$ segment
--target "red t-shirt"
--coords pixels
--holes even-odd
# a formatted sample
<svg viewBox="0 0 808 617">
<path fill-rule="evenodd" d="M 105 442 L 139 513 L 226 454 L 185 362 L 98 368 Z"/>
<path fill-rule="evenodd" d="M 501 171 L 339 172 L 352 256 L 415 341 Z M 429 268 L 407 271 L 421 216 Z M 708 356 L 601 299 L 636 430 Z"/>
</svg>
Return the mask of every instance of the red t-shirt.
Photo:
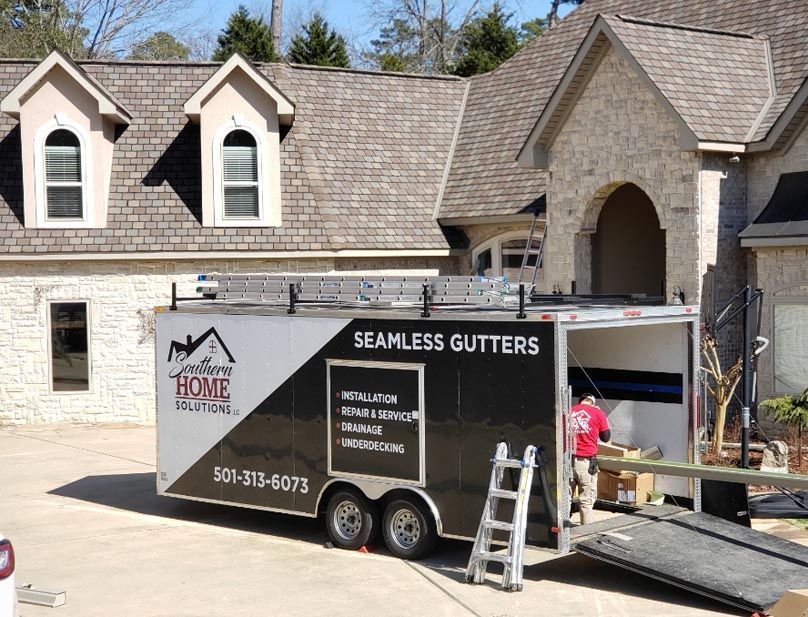
<svg viewBox="0 0 808 617">
<path fill-rule="evenodd" d="M 576 448 L 575 455 L 581 457 L 589 457 L 597 454 L 598 445 L 598 436 L 600 432 L 608 429 L 608 423 L 605 415 L 599 407 L 586 404 L 576 404 L 571 410 L 572 431 L 576 438 Z"/>
</svg>

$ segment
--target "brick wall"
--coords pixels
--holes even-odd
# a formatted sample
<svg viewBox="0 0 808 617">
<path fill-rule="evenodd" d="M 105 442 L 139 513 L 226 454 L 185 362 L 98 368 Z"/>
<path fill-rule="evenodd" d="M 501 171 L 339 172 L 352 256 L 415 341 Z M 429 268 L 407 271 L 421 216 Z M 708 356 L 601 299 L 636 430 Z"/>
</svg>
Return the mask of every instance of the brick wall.
<svg viewBox="0 0 808 617">
<path fill-rule="evenodd" d="M 693 153 L 680 151 L 677 127 L 633 69 L 613 49 L 608 51 L 565 123 L 550 150 L 550 178 L 547 191 L 549 235 L 547 245 L 545 287 L 548 291 L 556 283 L 567 293 L 570 289 L 570 281 L 576 280 L 578 292 L 589 292 L 591 276 L 590 236 L 595 230 L 600 209 L 610 193 L 624 182 L 632 182 L 645 191 L 654 204 L 662 227 L 666 230 L 666 276 L 669 296 L 675 284 L 685 290 L 687 302 L 697 302 L 701 286 L 698 237 L 697 187 L 700 159 Z"/>
<path fill-rule="evenodd" d="M 194 276 L 202 272 L 307 272 L 455 274 L 458 266 L 454 259 L 344 259 L 259 261 L 253 260 L 210 262 L 82 262 L 22 263 L 0 262 L 0 287 L 4 297 L 0 309 L 0 395 L 0 424 L 60 422 L 154 422 L 155 414 L 153 366 L 154 349 L 152 307 L 170 302 L 170 282 L 178 282 L 179 295 L 191 295 L 195 287 Z M 90 323 L 91 391 L 79 393 L 51 393 L 49 386 L 47 307 L 49 300 L 90 300 Z"/>
</svg>

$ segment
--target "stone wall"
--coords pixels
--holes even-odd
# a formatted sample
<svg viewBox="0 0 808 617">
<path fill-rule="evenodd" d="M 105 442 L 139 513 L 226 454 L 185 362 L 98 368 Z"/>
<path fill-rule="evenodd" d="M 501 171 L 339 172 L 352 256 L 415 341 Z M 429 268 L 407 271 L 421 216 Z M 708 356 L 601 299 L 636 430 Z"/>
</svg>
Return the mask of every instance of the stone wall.
<svg viewBox="0 0 808 617">
<path fill-rule="evenodd" d="M 595 231 L 600 208 L 613 190 L 625 182 L 634 183 L 650 197 L 655 206 L 661 227 L 666 230 L 666 276 L 669 296 L 675 285 L 685 290 L 687 302 L 698 302 L 701 286 L 698 234 L 698 191 L 699 157 L 694 153 L 680 151 L 677 127 L 628 63 L 611 48 L 606 54 L 550 148 L 550 179 L 547 192 L 549 233 L 547 243 L 545 288 L 548 292 L 554 284 L 559 284 L 564 292 L 570 291 L 570 282 L 575 279 L 578 292 L 590 292 L 591 270 L 590 235 Z"/>
<path fill-rule="evenodd" d="M 773 338 L 773 327 L 774 305 L 778 297 L 786 296 L 803 299 L 808 303 L 808 247 L 790 247 L 778 248 L 757 248 L 754 252 L 757 283 L 766 290 L 762 315 L 761 334 L 772 341 L 772 346 L 760 356 L 758 371 L 760 399 L 782 393 L 775 392 L 774 381 L 774 346 L 778 343 Z M 806 385 L 808 388 L 808 376 L 806 376 Z"/>
<path fill-rule="evenodd" d="M 177 282 L 179 295 L 192 295 L 196 284 L 193 277 L 201 272 L 304 272 L 418 274 L 457 274 L 458 264 L 455 258 L 413 259 L 391 259 L 239 260 L 215 262 L 178 261 L 172 262 L 60 262 L 22 263 L 0 262 L 0 286 L 4 293 L 0 306 L 0 386 L 0 424 L 63 422 L 128 422 L 151 423 L 155 420 L 154 376 L 153 306 L 170 302 L 170 283 Z M 47 308 L 49 300 L 89 300 L 91 391 L 78 393 L 50 392 L 49 381 Z"/>
</svg>

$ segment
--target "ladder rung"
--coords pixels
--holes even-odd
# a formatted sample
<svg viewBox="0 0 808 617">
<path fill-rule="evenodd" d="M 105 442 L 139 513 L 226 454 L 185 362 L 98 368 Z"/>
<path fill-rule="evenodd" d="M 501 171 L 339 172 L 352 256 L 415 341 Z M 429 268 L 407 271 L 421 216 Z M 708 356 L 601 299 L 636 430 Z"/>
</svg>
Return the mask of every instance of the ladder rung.
<svg viewBox="0 0 808 617">
<path fill-rule="evenodd" d="M 517 496 L 517 492 L 515 491 L 500 489 L 490 489 L 489 494 L 494 497 L 516 500 Z"/>
<path fill-rule="evenodd" d="M 497 520 L 487 519 L 482 523 L 486 526 L 492 529 L 512 532 L 514 527 L 512 523 Z"/>
<path fill-rule="evenodd" d="M 484 561 L 492 561 L 499 562 L 505 564 L 510 564 L 511 560 L 510 556 L 506 553 L 496 553 L 488 551 L 479 551 L 479 558 Z"/>
<path fill-rule="evenodd" d="M 499 459 L 495 458 L 491 460 L 493 460 L 494 464 L 501 467 L 514 468 L 522 468 L 523 464 L 521 460 L 515 459 Z"/>
</svg>

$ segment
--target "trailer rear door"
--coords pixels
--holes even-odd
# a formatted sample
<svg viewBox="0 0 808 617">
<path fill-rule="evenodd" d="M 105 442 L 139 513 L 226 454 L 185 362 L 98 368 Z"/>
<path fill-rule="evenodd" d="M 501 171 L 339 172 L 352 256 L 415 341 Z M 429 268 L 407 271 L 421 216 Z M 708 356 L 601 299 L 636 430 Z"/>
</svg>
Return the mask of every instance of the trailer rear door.
<svg viewBox="0 0 808 617">
<path fill-rule="evenodd" d="M 625 515 L 586 527 L 574 528 L 571 540 L 574 551 L 692 591 L 749 611 L 766 612 L 788 589 L 802 589 L 808 586 L 808 547 L 744 527 L 704 513 L 697 513 L 678 508 L 666 507 L 656 515 L 648 513 L 649 509 L 630 515 Z"/>
</svg>

